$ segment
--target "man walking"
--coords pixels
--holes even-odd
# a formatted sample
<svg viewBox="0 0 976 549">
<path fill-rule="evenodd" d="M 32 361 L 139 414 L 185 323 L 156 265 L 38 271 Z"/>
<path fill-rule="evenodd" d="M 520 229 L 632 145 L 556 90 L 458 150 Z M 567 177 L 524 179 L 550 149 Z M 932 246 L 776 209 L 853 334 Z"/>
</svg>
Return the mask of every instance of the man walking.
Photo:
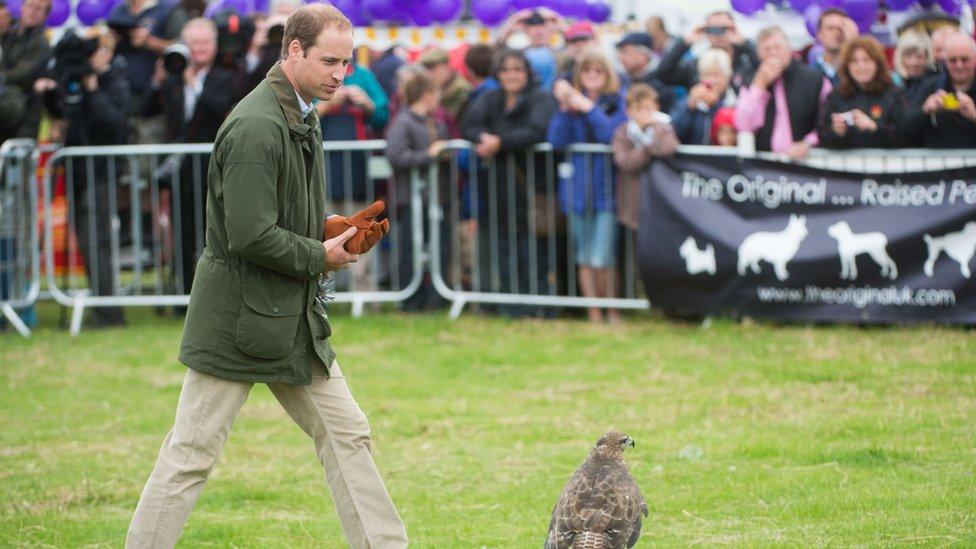
<svg viewBox="0 0 976 549">
<path fill-rule="evenodd" d="M 311 105 L 313 98 L 329 99 L 341 85 L 353 52 L 352 26 L 347 18 L 328 4 L 310 4 L 292 13 L 285 26 L 281 61 L 268 72 L 267 78 L 234 109 L 218 133 L 209 167 L 206 246 L 196 269 L 179 360 L 189 367 L 178 403 L 175 425 L 168 434 L 129 527 L 126 547 L 173 547 L 194 504 L 218 458 L 234 420 L 254 383 L 265 383 L 292 418 L 313 439 L 329 485 L 347 542 L 354 548 L 398 548 L 407 546 L 405 530 L 371 457 L 369 424 L 348 388 L 328 339 L 331 331 L 324 306 L 330 297 L 320 289 L 319 279 L 353 262 L 377 242 L 389 225 L 375 223 L 376 207 L 348 219 L 332 215 L 324 227 L 324 160 L 318 119 Z"/>
</svg>

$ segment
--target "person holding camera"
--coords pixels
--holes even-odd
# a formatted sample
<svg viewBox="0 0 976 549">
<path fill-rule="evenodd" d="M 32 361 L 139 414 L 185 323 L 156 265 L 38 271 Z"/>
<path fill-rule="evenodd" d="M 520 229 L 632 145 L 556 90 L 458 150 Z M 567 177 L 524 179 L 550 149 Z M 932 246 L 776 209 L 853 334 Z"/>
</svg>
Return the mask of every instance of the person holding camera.
<svg viewBox="0 0 976 549">
<path fill-rule="evenodd" d="M 152 77 L 158 57 L 174 41 L 175 35 L 166 35 L 169 30 L 168 20 L 173 10 L 170 4 L 153 0 L 126 0 L 114 5 L 107 18 L 108 25 L 116 35 L 118 42 L 118 55 L 126 61 L 128 68 L 127 74 L 133 99 L 131 107 L 134 114 L 142 111 L 151 89 Z M 138 142 L 151 142 L 153 129 L 137 122 L 136 126 Z"/>
<path fill-rule="evenodd" d="M 821 115 L 820 126 L 820 140 L 823 147 L 840 149 L 859 148 L 894 148 L 904 146 L 904 134 L 897 124 L 896 117 L 904 108 L 904 99 L 900 91 L 893 83 L 892 77 L 886 66 L 883 46 L 872 36 L 853 38 L 844 48 L 839 59 L 838 85 L 828 96 Z"/>
<path fill-rule="evenodd" d="M 657 75 L 665 84 L 690 88 L 697 82 L 697 62 L 696 58 L 684 59 L 694 44 L 707 39 L 710 48 L 716 48 L 726 51 L 732 59 L 733 75 L 731 81 L 732 88 L 737 92 L 745 82 L 746 78 L 754 72 L 761 62 L 753 45 L 741 35 L 731 13 L 727 11 L 716 11 L 707 16 L 704 24 L 693 28 L 669 50 L 661 59 L 656 69 Z"/>
<path fill-rule="evenodd" d="M 946 72 L 923 88 L 918 95 L 926 99 L 909 110 L 904 122 L 905 127 L 921 132 L 920 146 L 930 148 L 976 148 L 976 41 L 965 33 L 957 31 L 945 39 L 945 56 Z"/>
<path fill-rule="evenodd" d="M 737 98 L 730 85 L 733 72 L 731 59 L 725 49 L 711 48 L 704 53 L 697 59 L 698 71 L 698 83 L 691 88 L 687 98 L 674 107 L 671 113 L 671 122 L 681 143 L 693 145 L 712 145 L 713 125 L 718 111 L 723 108 L 734 107 Z"/>
<path fill-rule="evenodd" d="M 0 141 L 10 137 L 21 137 L 36 138 L 39 120 L 39 109 L 31 108 L 33 86 L 42 74 L 51 56 L 51 49 L 47 41 L 45 20 L 50 10 L 50 0 L 27 0 L 22 4 L 20 20 L 13 24 L 0 39 L 0 101 L 2 105 L 3 119 L 0 123 Z"/>
<path fill-rule="evenodd" d="M 238 75 L 232 70 L 215 65 L 218 33 L 213 20 L 197 17 L 187 22 L 182 31 L 182 42 L 168 47 L 165 56 L 158 63 L 153 79 L 154 92 L 150 97 L 147 114 L 152 115 L 162 112 L 165 120 L 165 138 L 167 143 L 209 143 L 214 141 L 220 126 L 238 99 Z M 185 295 L 190 293 L 198 253 L 203 245 L 206 186 L 206 166 L 209 161 L 209 154 L 175 160 L 170 171 L 161 174 L 160 182 L 161 186 L 172 186 L 178 174 L 179 189 L 173 189 L 173 208 L 179 210 L 180 243 L 179 258 L 181 262 L 176 269 L 178 284 Z"/>
<path fill-rule="evenodd" d="M 125 144 L 127 135 L 126 114 L 129 108 L 130 96 L 123 61 L 115 59 L 116 39 L 105 27 L 94 27 L 86 39 L 69 31 L 54 48 L 55 63 L 51 76 L 39 79 L 35 88 L 44 93 L 44 102 L 53 118 L 54 136 L 62 138 L 65 146 L 100 146 Z M 110 210 L 111 194 L 117 190 L 109 182 L 118 180 L 110 171 L 120 163 L 109 163 L 109 156 L 73 157 L 66 165 L 67 187 L 74 205 L 73 227 L 83 259 L 91 293 L 96 296 L 113 295 L 116 282 L 114 278 L 115 267 L 112 263 L 111 223 L 115 212 Z M 124 324 L 122 310 L 114 307 L 97 307 L 92 309 L 94 327 L 106 327 Z"/>
</svg>

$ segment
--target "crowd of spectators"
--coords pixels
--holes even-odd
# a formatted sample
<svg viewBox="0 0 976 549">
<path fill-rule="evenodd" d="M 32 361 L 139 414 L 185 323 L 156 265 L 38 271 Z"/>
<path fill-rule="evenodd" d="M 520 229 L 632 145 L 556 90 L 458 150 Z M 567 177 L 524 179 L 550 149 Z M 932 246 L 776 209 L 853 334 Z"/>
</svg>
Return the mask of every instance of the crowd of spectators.
<svg viewBox="0 0 976 549">
<path fill-rule="evenodd" d="M 610 46 L 587 21 L 568 25 L 546 8 L 517 12 L 499 29 L 497 42 L 463 47 L 461 56 L 432 45 L 417 53 L 395 46 L 371 56 L 368 64 L 353 63 L 342 87 L 330 101 L 316 103 L 325 141 L 388 138 L 387 155 L 396 175 L 387 196 L 402 219 L 411 216 L 405 171 L 442 159 L 445 140 L 462 137 L 474 145 L 460 163 L 462 180 L 471 164 L 482 183 L 475 191 L 455 181 L 469 206 L 462 216 L 470 238 L 478 239 L 489 187 L 511 181 L 531 187 L 532 157 L 521 153 L 544 141 L 558 149 L 584 143 L 612 145 L 613 157 L 567 156 L 559 173 L 559 208 L 567 220 L 581 294 L 592 297 L 614 297 L 620 229 L 636 229 L 636 177 L 653 158 L 672 154 L 678 144 L 736 146 L 738 132 L 752 132 L 756 148 L 802 160 L 812 148 L 976 148 L 976 42 L 950 24 L 930 33 L 908 29 L 888 49 L 871 36 L 862 36 L 845 11 L 832 7 L 821 14 L 813 47 L 795 51 L 783 30 L 771 25 L 752 37 L 743 35 L 730 11 L 716 11 L 681 36 L 669 33 L 660 17 L 649 18 L 644 31 L 626 33 Z M 42 111 L 52 120 L 53 136 L 67 144 L 210 142 L 235 103 L 257 85 L 280 54 L 282 25 L 298 0 L 274 0 L 267 14 L 245 17 L 230 10 L 210 12 L 201 0 L 125 0 L 113 9 L 104 25 L 85 31 L 88 61 L 78 89 L 69 89 L 67 66 L 78 52 L 50 44 L 44 22 L 50 0 L 25 0 L 15 21 L 0 1 L 0 138 L 37 136 Z M 534 286 L 523 266 L 531 262 L 528 239 L 507 233 L 518 227 L 531 208 L 525 192 L 491 194 L 499 273 L 516 272 L 514 277 L 502 276 L 496 291 L 517 292 Z M 327 152 L 328 190 L 331 200 L 362 207 L 375 197 L 368 185 L 366 152 Z M 184 291 L 189 291 L 197 246 L 190 240 L 202 231 L 195 216 L 183 215 Z M 183 208 L 194 208 L 194 189 L 183 188 Z M 484 165 L 501 156 L 490 176 Z M 599 309 L 592 308 L 590 318 L 604 318 Z M 81 101 L 64 101 L 67 94 L 77 94 Z M 413 242 L 407 237 L 399 244 L 408 250 Z M 103 166 L 96 168 L 96 180 L 105 175 Z M 179 181 L 193 181 L 186 172 Z"/>
</svg>

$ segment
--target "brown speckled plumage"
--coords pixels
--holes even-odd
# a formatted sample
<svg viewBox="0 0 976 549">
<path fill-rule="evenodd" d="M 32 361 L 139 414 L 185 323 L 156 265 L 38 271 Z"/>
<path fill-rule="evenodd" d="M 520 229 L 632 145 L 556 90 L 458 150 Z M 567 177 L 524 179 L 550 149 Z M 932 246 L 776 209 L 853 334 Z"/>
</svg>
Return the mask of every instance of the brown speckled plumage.
<svg viewBox="0 0 976 549">
<path fill-rule="evenodd" d="M 566 485 L 558 499 L 552 514 L 545 549 L 620 549 L 634 547 L 641 533 L 642 519 L 648 515 L 647 504 L 636 483 L 630 475 L 622 456 L 624 448 L 634 445 L 633 440 L 623 433 L 612 431 L 603 435 Z"/>
</svg>

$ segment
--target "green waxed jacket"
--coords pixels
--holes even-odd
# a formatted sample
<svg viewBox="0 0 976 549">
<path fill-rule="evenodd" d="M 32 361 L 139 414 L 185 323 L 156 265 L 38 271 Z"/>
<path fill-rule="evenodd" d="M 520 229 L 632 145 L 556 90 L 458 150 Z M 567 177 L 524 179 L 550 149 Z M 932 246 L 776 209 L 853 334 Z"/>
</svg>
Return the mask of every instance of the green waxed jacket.
<svg viewBox="0 0 976 549">
<path fill-rule="evenodd" d="M 206 245 L 194 276 L 179 360 L 192 369 L 229 380 L 255 382 L 310 383 L 311 362 L 320 361 L 328 368 L 335 356 L 327 339 L 332 333 L 323 307 L 314 299 L 326 257 L 320 235 L 325 214 L 324 159 L 319 121 L 314 110 L 302 121 L 296 93 L 278 63 L 268 72 L 267 78 L 237 105 L 218 131 L 208 169 Z"/>
</svg>

